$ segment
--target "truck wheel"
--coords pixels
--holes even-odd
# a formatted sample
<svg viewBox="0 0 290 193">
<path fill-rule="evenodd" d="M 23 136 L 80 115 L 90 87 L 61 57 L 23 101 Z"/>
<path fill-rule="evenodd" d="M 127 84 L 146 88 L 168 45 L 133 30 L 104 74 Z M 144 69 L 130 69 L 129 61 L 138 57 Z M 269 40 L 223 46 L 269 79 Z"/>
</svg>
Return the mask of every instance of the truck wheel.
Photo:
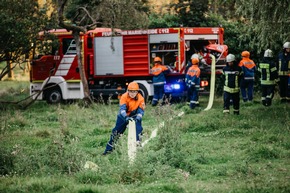
<svg viewBox="0 0 290 193">
<path fill-rule="evenodd" d="M 148 99 L 148 92 L 145 86 L 139 83 L 138 82 L 139 87 L 139 91 L 144 98 L 145 101 L 149 100 Z"/>
<path fill-rule="evenodd" d="M 55 88 L 51 88 L 46 92 L 45 96 L 47 103 L 52 104 L 57 104 L 61 102 L 62 102 L 62 97 L 61 90 L 59 88 L 53 87 Z"/>
</svg>

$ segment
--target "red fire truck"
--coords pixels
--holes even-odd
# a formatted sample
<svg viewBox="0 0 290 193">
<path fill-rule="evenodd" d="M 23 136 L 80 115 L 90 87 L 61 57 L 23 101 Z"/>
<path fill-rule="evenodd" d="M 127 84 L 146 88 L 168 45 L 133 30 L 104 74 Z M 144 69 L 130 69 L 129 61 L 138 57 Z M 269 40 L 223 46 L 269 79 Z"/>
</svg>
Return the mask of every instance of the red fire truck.
<svg viewBox="0 0 290 193">
<path fill-rule="evenodd" d="M 223 45 L 223 28 L 217 27 L 206 27 L 202 28 L 186 27 L 179 28 L 166 28 L 142 30 L 127 30 L 123 31 L 119 30 L 112 35 L 111 29 L 105 28 L 97 28 L 81 35 L 83 61 L 90 92 L 95 98 L 100 97 L 116 97 L 125 92 L 129 82 L 134 81 L 138 82 L 141 94 L 146 98 L 153 96 L 152 76 L 150 72 L 153 62 L 154 57 L 158 56 L 162 58 L 163 63 L 171 69 L 171 73 L 167 75 L 167 79 L 165 87 L 166 94 L 175 97 L 185 96 L 186 88 L 184 82 L 186 66 L 192 55 L 205 49 L 217 58 L 217 68 L 221 67 L 225 65 L 224 60 L 227 53 L 227 46 Z M 76 53 L 76 45 L 71 33 L 63 29 L 49 31 L 58 38 L 59 44 L 57 50 L 33 60 L 31 64 L 31 77 L 30 94 L 40 100 L 45 100 L 49 103 L 58 103 L 63 100 L 76 99 L 82 99 L 84 96 L 82 83 L 80 79 Z M 202 69 L 202 88 L 207 85 L 210 72 L 210 68 Z M 35 94 L 42 90 L 43 92 Z"/>
</svg>

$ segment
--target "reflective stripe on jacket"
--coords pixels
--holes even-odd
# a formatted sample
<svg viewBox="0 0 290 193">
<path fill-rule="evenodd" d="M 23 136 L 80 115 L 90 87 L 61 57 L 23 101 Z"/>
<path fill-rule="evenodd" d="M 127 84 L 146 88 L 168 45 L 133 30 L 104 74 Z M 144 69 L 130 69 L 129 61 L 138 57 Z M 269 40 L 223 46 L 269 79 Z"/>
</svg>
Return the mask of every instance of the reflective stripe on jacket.
<svg viewBox="0 0 290 193">
<path fill-rule="evenodd" d="M 240 83 L 243 73 L 242 68 L 238 66 L 233 66 L 231 67 L 227 65 L 227 66 L 223 68 L 224 84 L 224 91 L 231 93 L 235 93 L 239 92 L 240 88 Z"/>
<path fill-rule="evenodd" d="M 195 85 L 195 87 L 199 87 L 200 85 L 200 67 L 199 69 L 198 65 L 192 65 L 188 70 L 186 76 L 186 83 L 189 88 L 191 85 Z"/>
<path fill-rule="evenodd" d="M 244 79 L 247 80 L 254 80 L 255 73 L 256 69 L 256 65 L 253 60 L 249 59 L 250 58 L 242 57 L 244 58 L 240 61 L 239 65 L 242 69 L 244 74 Z"/>
<path fill-rule="evenodd" d="M 260 79 L 261 77 L 261 84 L 264 85 L 274 85 L 275 83 L 275 81 L 278 77 L 277 69 L 275 63 L 267 58 L 262 61 L 264 62 L 259 64 L 259 69 L 258 69 L 261 74 Z"/>
<path fill-rule="evenodd" d="M 160 64 L 156 64 L 151 70 L 151 74 L 153 74 L 153 85 L 161 85 L 166 83 L 166 82 L 165 73 L 166 75 L 169 71 L 169 69 L 167 67 Z"/>
</svg>

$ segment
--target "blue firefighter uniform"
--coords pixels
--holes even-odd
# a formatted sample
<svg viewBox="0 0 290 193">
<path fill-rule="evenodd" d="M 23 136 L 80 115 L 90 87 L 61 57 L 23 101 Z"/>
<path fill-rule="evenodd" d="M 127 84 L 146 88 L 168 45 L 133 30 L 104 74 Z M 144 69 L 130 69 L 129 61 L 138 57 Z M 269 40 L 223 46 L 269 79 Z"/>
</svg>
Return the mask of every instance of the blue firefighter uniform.
<svg viewBox="0 0 290 193">
<path fill-rule="evenodd" d="M 154 96 L 153 95 L 152 106 L 156 106 L 157 105 L 159 100 L 163 100 L 164 94 L 165 94 L 164 90 L 164 86 L 166 82 L 166 77 L 164 76 L 170 72 L 171 71 L 167 67 L 161 64 L 161 58 L 159 57 L 155 57 L 154 60 L 154 66 L 151 70 L 151 74 L 153 75 Z"/>
<path fill-rule="evenodd" d="M 239 64 L 243 71 L 244 77 L 241 81 L 241 86 L 240 84 L 241 90 L 241 92 L 243 99 L 244 102 L 251 101 L 253 100 L 253 96 L 254 84 L 255 77 L 256 65 L 253 60 L 250 59 L 250 53 L 247 51 L 243 51 L 241 55 L 243 57 Z"/>
<path fill-rule="evenodd" d="M 278 67 L 279 81 L 279 86 L 280 96 L 281 102 L 287 102 L 287 100 L 290 101 L 290 95 L 288 85 L 290 70 L 290 52 L 286 52 L 286 48 L 285 51 L 281 52 L 279 55 Z"/>
<path fill-rule="evenodd" d="M 186 76 L 186 84 L 188 88 L 188 94 L 190 101 L 190 108 L 193 109 L 197 106 L 198 102 L 198 97 L 200 85 L 200 67 L 199 69 L 198 64 L 199 60 L 197 58 L 193 58 L 192 61 L 192 65 L 188 70 Z"/>
<path fill-rule="evenodd" d="M 128 124 L 128 119 L 134 118 L 136 125 L 136 137 L 137 141 L 140 141 L 140 136 L 143 130 L 142 124 L 142 118 L 144 114 L 145 104 L 144 99 L 140 93 L 139 93 L 133 98 L 130 97 L 128 91 L 122 95 L 120 101 L 120 105 L 119 112 L 117 116 L 116 124 L 112 131 L 109 142 L 107 143 L 106 148 L 103 154 L 104 155 L 105 155 L 113 150 L 113 146 L 114 144 L 117 140 L 120 134 L 122 134 L 125 132 L 127 124 Z M 130 84 L 128 87 L 129 88 Z"/>
</svg>

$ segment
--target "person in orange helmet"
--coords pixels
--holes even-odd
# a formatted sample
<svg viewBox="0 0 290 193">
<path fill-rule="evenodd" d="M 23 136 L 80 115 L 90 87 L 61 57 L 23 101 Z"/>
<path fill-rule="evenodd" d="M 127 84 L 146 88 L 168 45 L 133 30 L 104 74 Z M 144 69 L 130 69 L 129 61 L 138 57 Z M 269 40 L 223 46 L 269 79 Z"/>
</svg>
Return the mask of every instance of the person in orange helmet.
<svg viewBox="0 0 290 193">
<path fill-rule="evenodd" d="M 155 57 L 154 60 L 154 66 L 151 70 L 151 74 L 153 75 L 154 96 L 153 95 L 152 106 L 156 106 L 157 105 L 159 100 L 161 100 L 162 102 L 164 95 L 164 86 L 166 82 L 166 80 L 165 75 L 169 73 L 170 71 L 170 69 L 163 65 L 162 66 L 162 61 L 160 57 Z"/>
<path fill-rule="evenodd" d="M 242 97 L 244 102 L 251 101 L 253 100 L 254 81 L 255 79 L 256 65 L 253 60 L 250 59 L 250 52 L 246 51 L 244 51 L 241 53 L 242 59 L 239 64 L 239 66 L 242 68 L 244 76 L 241 82 L 241 87 L 240 85 Z"/>
<path fill-rule="evenodd" d="M 120 105 L 119 112 L 117 116 L 116 124 L 112 131 L 109 142 L 107 143 L 106 148 L 103 154 L 103 155 L 107 155 L 107 154 L 112 152 L 113 150 L 114 144 L 117 140 L 119 135 L 124 133 L 126 129 L 126 127 L 130 120 L 135 120 L 136 126 L 136 134 L 137 144 L 140 143 L 140 136 L 143 130 L 142 123 L 142 118 L 144 114 L 145 104 L 144 98 L 143 97 L 139 92 L 139 86 L 137 82 L 131 82 L 128 86 L 127 91 L 121 96 L 119 104 Z"/>
<path fill-rule="evenodd" d="M 192 64 L 192 65 L 188 70 L 186 76 L 186 84 L 188 88 L 188 94 L 190 101 L 190 108 L 193 109 L 195 108 L 198 103 L 198 93 L 200 86 L 200 76 L 199 59 L 197 58 L 193 58 L 191 62 Z"/>
</svg>

